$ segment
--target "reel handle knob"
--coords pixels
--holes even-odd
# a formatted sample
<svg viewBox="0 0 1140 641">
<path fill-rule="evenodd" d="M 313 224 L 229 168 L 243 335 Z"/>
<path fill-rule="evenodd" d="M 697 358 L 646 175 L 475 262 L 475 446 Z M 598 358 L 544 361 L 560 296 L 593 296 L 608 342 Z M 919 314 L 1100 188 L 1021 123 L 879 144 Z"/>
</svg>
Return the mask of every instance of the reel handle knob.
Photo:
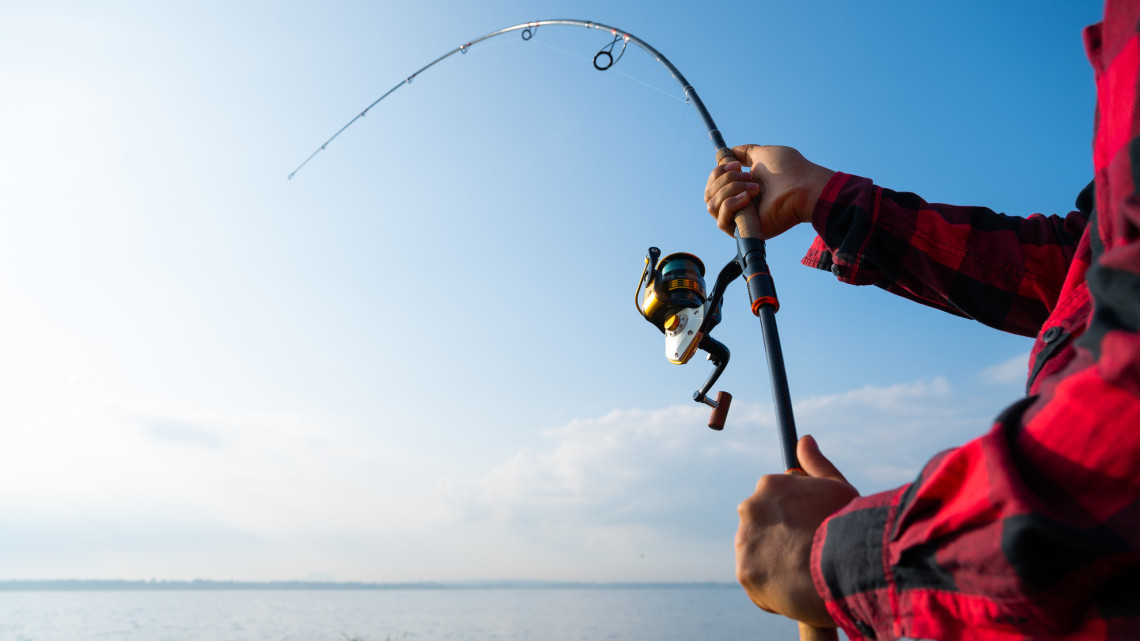
<svg viewBox="0 0 1140 641">
<path fill-rule="evenodd" d="M 726 391 L 721 391 L 717 393 L 715 400 L 716 405 L 711 414 L 708 423 L 709 428 L 719 431 L 723 430 L 727 414 L 731 405 L 732 397 L 730 393 Z"/>
<path fill-rule="evenodd" d="M 754 204 L 750 202 L 746 207 L 738 211 L 735 215 L 735 221 L 740 237 L 763 239 L 758 213 Z M 717 150 L 716 156 L 719 166 L 738 160 L 731 148 L 724 147 Z"/>
</svg>

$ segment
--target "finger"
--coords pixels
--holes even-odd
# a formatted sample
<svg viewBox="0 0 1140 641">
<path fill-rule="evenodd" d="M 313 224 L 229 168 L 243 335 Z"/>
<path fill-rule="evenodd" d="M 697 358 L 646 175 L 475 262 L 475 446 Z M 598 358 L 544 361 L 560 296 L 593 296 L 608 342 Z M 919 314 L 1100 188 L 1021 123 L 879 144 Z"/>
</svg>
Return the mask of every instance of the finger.
<svg viewBox="0 0 1140 641">
<path fill-rule="evenodd" d="M 742 194 L 747 194 L 749 198 L 759 195 L 762 187 L 757 183 L 746 179 L 748 174 L 736 174 L 744 178 L 726 182 L 722 184 L 718 184 L 715 190 L 705 200 L 710 213 L 717 212 L 725 202 Z"/>
<path fill-rule="evenodd" d="M 737 161 L 715 167 L 711 172 L 707 181 L 704 196 L 705 201 L 708 202 L 712 197 L 724 184 L 741 179 L 741 164 Z M 746 179 L 750 179 L 749 175 Z"/>
<path fill-rule="evenodd" d="M 825 478 L 839 481 L 850 484 L 839 470 L 821 452 L 814 438 L 810 435 L 806 435 L 797 442 L 797 456 L 804 471 L 811 477 Z"/>
<path fill-rule="evenodd" d="M 761 189 L 760 183 L 754 180 L 749 172 L 731 172 L 723 175 L 709 185 L 708 194 L 705 201 L 713 211 L 718 208 L 721 202 L 746 190 L 753 196 L 758 195 Z"/>
<path fill-rule="evenodd" d="M 737 213 L 749 206 L 752 198 L 760 192 L 758 184 L 755 188 L 748 188 L 722 201 L 716 211 L 717 223 L 718 227 L 729 235 L 733 234 L 737 227 L 735 219 Z"/>
<path fill-rule="evenodd" d="M 753 196 L 759 195 L 761 189 L 759 183 L 752 180 L 751 174 L 744 172 L 728 172 L 710 181 L 706 191 L 705 199 L 708 210 L 712 213 L 717 212 L 725 201 L 742 193 L 746 192 Z"/>
</svg>

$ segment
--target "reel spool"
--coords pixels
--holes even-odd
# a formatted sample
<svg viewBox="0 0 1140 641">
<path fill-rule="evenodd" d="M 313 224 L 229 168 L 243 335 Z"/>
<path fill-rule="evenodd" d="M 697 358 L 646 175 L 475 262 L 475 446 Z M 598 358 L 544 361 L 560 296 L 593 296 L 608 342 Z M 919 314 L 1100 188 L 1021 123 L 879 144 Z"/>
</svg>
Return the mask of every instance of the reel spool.
<svg viewBox="0 0 1140 641">
<path fill-rule="evenodd" d="M 656 248 L 650 248 L 638 290 L 645 284 L 645 291 L 638 304 L 638 308 L 644 318 L 673 340 L 667 340 L 666 356 L 674 364 L 684 364 L 692 357 L 703 335 L 700 331 L 700 321 L 692 318 L 701 316 L 700 309 L 707 299 L 704 278 L 705 269 L 701 260 L 692 254 L 684 253 L 671 254 L 657 261 L 656 257 L 661 252 Z"/>
<path fill-rule="evenodd" d="M 665 335 L 665 356 L 673 364 L 686 364 L 699 348 L 707 351 L 715 369 L 702 388 L 693 394 L 693 400 L 710 406 L 714 410 L 708 424 L 711 429 L 722 430 L 732 396 L 726 392 L 718 392 L 715 400 L 708 398 L 707 394 L 726 366 L 729 359 L 729 349 L 708 334 L 720 321 L 720 309 L 725 286 L 741 274 L 736 260 L 726 266 L 718 277 L 711 295 L 706 295 L 705 270 L 703 262 L 696 256 L 686 253 L 676 253 L 660 258 L 660 249 L 651 246 L 645 259 L 645 266 L 635 294 L 635 305 L 642 316 Z"/>
</svg>

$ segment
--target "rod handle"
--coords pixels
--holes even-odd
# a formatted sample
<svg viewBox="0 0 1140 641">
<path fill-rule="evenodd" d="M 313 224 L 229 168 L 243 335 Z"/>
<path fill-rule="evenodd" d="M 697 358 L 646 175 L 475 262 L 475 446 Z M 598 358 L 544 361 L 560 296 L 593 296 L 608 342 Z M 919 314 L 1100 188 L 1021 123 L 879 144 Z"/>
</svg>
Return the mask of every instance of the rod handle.
<svg viewBox="0 0 1140 641">
<path fill-rule="evenodd" d="M 763 239 L 760 227 L 760 220 L 755 206 L 750 202 L 746 207 L 735 213 L 735 221 L 740 237 Z M 722 165 L 739 160 L 731 148 L 723 147 L 716 151 L 717 165 Z"/>
<path fill-rule="evenodd" d="M 758 213 L 753 203 L 749 202 L 747 206 L 737 212 L 734 218 L 740 238 L 753 238 L 763 240 Z M 839 641 L 837 628 L 822 628 L 799 622 L 799 633 L 800 641 Z M 734 152 L 728 146 L 717 149 L 716 156 L 719 166 L 738 160 Z M 795 467 L 791 467 L 786 473 L 798 475 L 806 475 L 796 462 Z M 794 452 L 794 423 L 791 428 L 792 432 L 792 452 Z M 760 315 L 759 311 L 754 304 L 753 313 Z M 776 300 L 773 291 L 772 300 Z M 795 460 L 793 453 L 791 461 Z M 772 307 L 779 307 L 778 303 Z M 710 427 L 713 425 L 710 419 Z M 780 364 L 782 370 L 782 360 Z"/>
<path fill-rule="evenodd" d="M 838 633 L 836 628 L 816 627 L 799 621 L 798 625 L 800 641 L 838 641 Z M 806 472 L 799 468 L 797 462 L 797 467 L 787 470 L 787 474 L 798 476 L 807 476 Z"/>
</svg>

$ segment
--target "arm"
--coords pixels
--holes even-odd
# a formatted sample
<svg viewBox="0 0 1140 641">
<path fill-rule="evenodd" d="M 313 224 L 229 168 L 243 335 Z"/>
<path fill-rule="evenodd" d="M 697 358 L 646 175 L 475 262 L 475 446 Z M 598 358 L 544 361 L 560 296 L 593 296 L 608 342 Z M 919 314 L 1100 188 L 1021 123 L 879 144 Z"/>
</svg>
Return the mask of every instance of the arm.
<svg viewBox="0 0 1140 641">
<path fill-rule="evenodd" d="M 865 178 L 836 173 L 816 203 L 811 222 L 819 235 L 803 261 L 805 265 L 831 271 L 842 281 L 859 285 L 873 284 L 898 295 L 953 314 L 975 319 L 994 328 L 1028 336 L 1035 336 L 1055 305 L 1087 222 L 1088 211 L 1073 211 L 1066 217 L 1035 214 L 1027 218 L 1007 216 L 983 207 L 965 207 L 928 203 L 915 195 L 878 187 Z"/>
<path fill-rule="evenodd" d="M 752 171 L 742 171 L 739 165 L 730 164 L 712 171 L 705 194 L 710 213 L 717 217 L 720 228 L 731 234 L 733 215 L 752 198 L 759 198 L 758 210 L 766 239 L 802 222 L 810 222 L 819 234 L 803 263 L 833 272 L 844 282 L 863 285 L 873 284 L 909 299 L 1013 333 L 1034 336 L 1055 304 L 1087 221 L 1088 210 L 1073 212 L 1066 217 L 1034 215 L 1027 218 L 1006 216 L 981 207 L 960 207 L 928 203 L 914 195 L 881 188 L 864 178 L 834 172 L 809 162 L 795 150 L 785 147 L 746 145 L 734 149 L 739 158 L 747 158 Z"/>
<path fill-rule="evenodd" d="M 1072 262 L 1048 325 L 1075 323 L 1082 328 L 1071 355 L 1034 394 L 1014 403 L 999 417 L 987 435 L 932 458 L 914 483 L 888 492 L 853 499 L 815 530 L 810 562 L 813 581 L 831 619 L 853 639 L 936 638 L 1027 638 L 1120 639 L 1140 637 L 1140 400 L 1140 148 L 1140 119 L 1136 119 L 1140 4 L 1107 2 L 1105 24 L 1085 32 L 1090 55 L 1097 72 L 1099 104 L 1094 152 L 1096 210 L 1080 241 L 1091 257 L 1091 268 L 1083 259 Z M 762 577 L 763 603 L 798 603 L 800 616 L 813 616 L 812 596 L 797 591 L 796 568 L 771 562 L 747 575 Z M 1093 312 L 1063 302 L 1086 291 L 1091 296 Z M 769 490 L 748 500 L 754 504 L 779 503 L 779 497 Z M 715 213 L 725 202 L 717 188 L 709 205 Z M 1083 219 L 1070 216 L 1075 226 L 1084 226 Z"/>
<path fill-rule="evenodd" d="M 955 638 L 1003 635 L 1007 638 L 1136 638 L 1140 633 L 1140 231 L 1140 193 L 1137 185 L 1140 133 L 1136 96 L 1140 73 L 1139 4 L 1108 1 L 1103 24 L 1086 30 L 1086 44 L 1097 75 L 1098 107 L 1094 152 L 1096 210 L 1084 237 L 1091 255 L 1091 267 L 1074 264 L 1061 296 L 1086 288 L 1092 300 L 1092 313 L 1055 311 L 1048 324 L 1078 319 L 1084 326 L 1071 358 L 1040 390 L 1007 408 L 987 435 L 933 458 L 913 484 L 895 491 L 853 500 L 816 530 L 812 561 L 813 578 L 833 617 L 854 638 Z"/>
<path fill-rule="evenodd" d="M 1104 24 L 1086 31 L 1089 56 L 1097 72 L 1098 114 L 1094 150 L 1096 209 L 1085 236 L 1092 266 L 1073 265 L 1061 297 L 1087 287 L 1093 311 L 1076 316 L 1084 326 L 1071 358 L 1040 390 L 1007 408 L 987 435 L 934 458 L 910 487 L 854 500 L 816 531 L 812 562 L 813 579 L 834 619 L 854 638 L 960 638 L 967 637 L 1121 639 L 1140 636 L 1140 303 L 1140 193 L 1137 189 L 1140 129 L 1135 100 L 1140 72 L 1136 26 L 1140 20 L 1140 4 L 1107 2 Z M 1070 320 L 1060 308 L 1049 318 L 1049 325 Z"/>
<path fill-rule="evenodd" d="M 1094 366 L 1066 379 L 1049 401 L 1029 396 L 1005 411 L 989 434 L 934 458 L 911 486 L 854 500 L 817 529 L 812 554 L 813 579 L 833 619 L 854 639 L 998 637 L 1019 638 L 1056 638 L 1081 630 L 1085 638 L 1116 638 L 1104 630 L 1134 630 L 1140 618 L 1140 480 L 1135 469 L 1140 455 L 1140 398 L 1134 377 L 1128 389 L 1108 379 Z M 1140 346 L 1128 355 L 1134 365 L 1140 364 Z"/>
<path fill-rule="evenodd" d="M 987 435 L 933 458 L 914 483 L 895 490 L 844 502 L 836 487 L 790 477 L 763 479 L 755 495 L 742 505 L 737 544 L 737 574 L 758 606 L 819 625 L 838 624 L 854 639 L 1007 637 L 1012 638 L 1125 638 L 1140 625 L 1140 427 L 1140 237 L 1128 230 L 1140 229 L 1140 197 L 1108 185 L 1103 172 L 1098 175 L 1098 193 L 1118 193 L 1118 200 L 1099 196 L 1100 223 L 1088 226 L 1094 258 L 1087 285 L 1095 304 L 1092 319 L 1076 344 L 1076 354 L 1037 394 L 1018 401 L 1002 414 Z M 814 535 L 809 562 L 815 593 L 803 589 L 800 569 L 805 531 Z M 1062 298 L 1085 287 L 1083 260 L 1073 267 Z M 1048 321 L 1068 322 L 1064 305 Z M 826 517 L 828 501 L 845 506 Z M 815 594 L 822 596 L 826 617 L 821 614 Z M 811 459 L 801 443 L 800 460 Z M 1104 212 L 1117 212 L 1109 223 Z M 1140 136 L 1130 146 L 1140 150 Z M 1082 307 L 1073 312 L 1087 319 Z"/>
</svg>

